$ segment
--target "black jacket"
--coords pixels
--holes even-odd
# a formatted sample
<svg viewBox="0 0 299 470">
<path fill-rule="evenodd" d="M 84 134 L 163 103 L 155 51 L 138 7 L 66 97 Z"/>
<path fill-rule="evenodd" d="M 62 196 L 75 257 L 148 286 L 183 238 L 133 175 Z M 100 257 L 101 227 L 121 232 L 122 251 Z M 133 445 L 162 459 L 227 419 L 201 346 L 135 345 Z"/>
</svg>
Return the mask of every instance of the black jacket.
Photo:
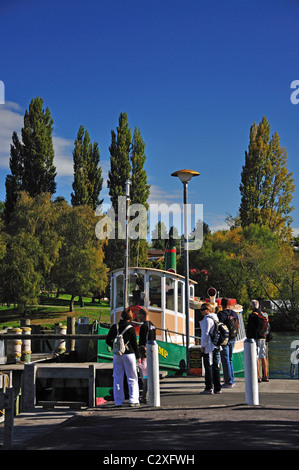
<svg viewBox="0 0 299 470">
<path fill-rule="evenodd" d="M 217 314 L 219 321 L 225 324 L 227 320 L 229 315 L 230 315 L 239 320 L 238 318 L 238 314 L 234 311 L 230 309 L 224 309 L 226 310 L 219 311 Z"/>
<path fill-rule="evenodd" d="M 255 339 L 255 340 L 260 338 L 257 331 L 259 321 L 257 313 L 261 313 L 262 312 L 258 309 L 255 309 L 257 310 L 251 312 L 249 315 L 247 324 L 246 335 L 248 339 Z"/>
<path fill-rule="evenodd" d="M 129 354 L 134 353 L 137 359 L 139 358 L 139 351 L 138 349 L 136 333 L 134 327 L 130 323 L 122 319 L 121 319 L 118 325 L 119 325 L 119 333 L 121 333 L 128 325 L 132 326 L 123 334 L 124 342 L 127 343 L 128 341 L 128 348 L 125 354 Z M 106 339 L 106 343 L 109 347 L 113 348 L 113 341 L 117 334 L 117 328 L 115 323 L 114 325 L 112 325 L 109 331 Z"/>
<path fill-rule="evenodd" d="M 155 340 L 156 338 L 156 328 L 152 322 L 150 321 L 146 321 L 141 325 L 139 335 L 139 346 L 143 346 L 142 345 L 146 346 L 146 342 L 151 340 Z"/>
</svg>

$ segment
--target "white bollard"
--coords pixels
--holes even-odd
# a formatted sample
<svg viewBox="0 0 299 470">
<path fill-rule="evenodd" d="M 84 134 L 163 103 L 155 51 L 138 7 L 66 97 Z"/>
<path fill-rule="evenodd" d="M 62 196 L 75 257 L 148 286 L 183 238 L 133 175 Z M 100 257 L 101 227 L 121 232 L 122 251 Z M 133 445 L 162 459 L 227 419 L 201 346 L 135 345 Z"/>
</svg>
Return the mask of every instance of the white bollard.
<svg viewBox="0 0 299 470">
<path fill-rule="evenodd" d="M 7 362 L 10 363 L 16 363 L 20 361 L 21 359 L 22 337 L 21 339 L 22 329 L 18 328 L 13 328 L 7 331 L 8 336 L 9 338 L 9 333 L 14 334 L 20 335 L 20 340 L 13 339 L 7 341 Z"/>
<path fill-rule="evenodd" d="M 24 338 L 22 342 L 22 360 L 25 362 L 30 362 L 31 360 L 31 342 L 30 338 L 31 332 L 31 328 L 29 327 L 22 327 L 23 337 Z"/>
<path fill-rule="evenodd" d="M 257 365 L 256 342 L 252 339 L 246 339 L 244 342 L 244 356 L 245 378 L 245 398 L 246 404 L 251 405 L 259 405 L 258 379 Z"/>
<path fill-rule="evenodd" d="M 154 341 L 148 341 L 146 345 L 147 357 L 148 389 L 148 402 L 149 406 L 160 407 L 160 393 L 159 370 L 158 347 L 157 342 L 153 340 Z"/>
<path fill-rule="evenodd" d="M 64 353 L 66 350 L 66 340 L 62 339 L 57 339 L 59 340 L 55 340 L 55 351 L 60 354 Z M 55 333 L 57 334 L 66 335 L 66 326 L 65 326 L 60 323 L 55 327 Z"/>
</svg>

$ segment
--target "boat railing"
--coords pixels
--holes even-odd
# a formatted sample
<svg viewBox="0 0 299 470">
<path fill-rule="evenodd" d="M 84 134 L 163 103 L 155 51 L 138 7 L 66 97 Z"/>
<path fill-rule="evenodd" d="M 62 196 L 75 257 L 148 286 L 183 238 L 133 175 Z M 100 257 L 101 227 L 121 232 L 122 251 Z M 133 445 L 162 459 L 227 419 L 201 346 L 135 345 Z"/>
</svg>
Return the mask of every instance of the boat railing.
<svg viewBox="0 0 299 470">
<path fill-rule="evenodd" d="M 177 332 L 167 329 L 165 329 L 158 327 L 155 329 L 165 333 L 164 334 L 165 342 L 172 342 L 172 336 L 170 335 L 180 335 L 182 338 L 182 342 L 183 346 L 185 346 L 186 340 L 186 335 L 185 333 Z M 236 341 L 243 341 L 246 336 L 245 327 L 243 318 L 242 314 L 239 314 L 239 326 L 240 326 L 237 337 L 236 336 Z M 200 344 L 200 336 L 196 336 L 190 335 L 190 339 L 194 339 L 195 346 Z M 137 326 L 141 326 L 143 324 L 135 321 L 131 322 Z M 167 340 L 169 339 L 170 341 Z"/>
<path fill-rule="evenodd" d="M 182 343 L 184 347 L 186 342 L 185 336 L 186 338 L 186 334 L 184 333 L 173 331 L 166 328 L 167 329 L 159 328 L 161 327 L 156 327 L 156 330 L 166 333 L 164 334 L 165 342 L 172 342 L 172 338 L 171 335 L 180 335 L 182 338 Z M 200 341 L 200 337 L 191 335 L 189 337 L 193 339 L 194 339 L 196 345 L 198 345 Z M 133 321 L 131 322 L 137 326 L 141 326 L 143 324 L 138 322 Z"/>
<path fill-rule="evenodd" d="M 242 313 L 239 313 L 238 317 L 239 319 L 239 329 L 238 334 L 236 338 L 237 341 L 241 341 L 245 339 L 243 338 L 246 338 L 246 333 L 243 316 Z"/>
</svg>

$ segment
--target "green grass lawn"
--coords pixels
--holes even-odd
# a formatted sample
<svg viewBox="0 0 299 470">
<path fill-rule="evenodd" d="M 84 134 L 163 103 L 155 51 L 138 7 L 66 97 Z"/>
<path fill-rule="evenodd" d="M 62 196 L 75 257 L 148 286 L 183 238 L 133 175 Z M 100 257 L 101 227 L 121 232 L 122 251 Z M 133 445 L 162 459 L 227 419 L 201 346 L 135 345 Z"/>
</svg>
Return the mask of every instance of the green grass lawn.
<svg viewBox="0 0 299 470">
<path fill-rule="evenodd" d="M 74 311 L 70 313 L 69 308 L 70 300 L 71 296 L 66 294 L 61 294 L 57 299 L 56 296 L 41 296 L 39 305 L 28 307 L 26 313 L 26 318 L 30 319 L 30 323 L 33 325 L 40 325 L 44 328 L 52 329 L 55 323 L 67 324 L 67 317 L 72 316 L 76 318 L 83 317 L 89 317 L 89 324 L 96 320 L 106 323 L 110 323 L 110 307 L 108 301 L 92 302 L 92 298 L 84 297 L 82 299 L 84 306 L 81 306 L 81 303 L 77 297 L 75 300 L 75 304 Z M 2 305 L 0 308 L 0 329 L 8 327 L 20 327 L 20 312 L 13 306 L 6 306 Z"/>
</svg>

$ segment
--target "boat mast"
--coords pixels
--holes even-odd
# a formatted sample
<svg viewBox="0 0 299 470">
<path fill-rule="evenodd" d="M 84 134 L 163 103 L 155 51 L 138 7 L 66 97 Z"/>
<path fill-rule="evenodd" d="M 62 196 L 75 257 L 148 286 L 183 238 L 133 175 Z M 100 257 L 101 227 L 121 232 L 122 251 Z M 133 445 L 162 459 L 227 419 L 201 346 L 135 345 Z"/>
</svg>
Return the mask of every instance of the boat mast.
<svg viewBox="0 0 299 470">
<path fill-rule="evenodd" d="M 128 218 L 130 199 L 130 184 L 131 184 L 130 180 L 127 180 L 126 183 L 126 232 L 125 237 L 126 235 L 125 246 L 125 256 L 124 277 L 124 308 L 128 308 L 128 275 L 129 253 L 129 245 L 128 224 Z"/>
</svg>

